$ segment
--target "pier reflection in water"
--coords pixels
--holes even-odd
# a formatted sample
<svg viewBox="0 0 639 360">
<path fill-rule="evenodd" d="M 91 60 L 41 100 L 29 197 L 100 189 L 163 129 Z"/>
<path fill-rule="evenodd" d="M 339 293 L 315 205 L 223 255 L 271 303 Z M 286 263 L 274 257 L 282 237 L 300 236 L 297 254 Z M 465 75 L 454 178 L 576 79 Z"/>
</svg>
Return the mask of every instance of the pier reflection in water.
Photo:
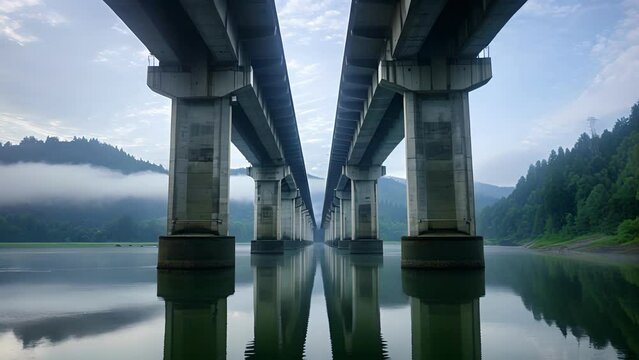
<svg viewBox="0 0 639 360">
<path fill-rule="evenodd" d="M 188 360 L 207 359 L 493 359 L 639 359 L 639 267 L 636 262 L 541 254 L 521 249 L 486 248 L 486 272 L 425 272 L 401 270 L 398 245 L 386 244 L 384 257 L 356 257 L 320 245 L 280 256 L 251 256 L 247 246 L 238 245 L 235 269 L 210 272 L 158 272 L 154 269 L 155 249 L 82 249 L 4 250 L 0 255 L 0 359 L 94 360 L 119 358 Z"/>
</svg>

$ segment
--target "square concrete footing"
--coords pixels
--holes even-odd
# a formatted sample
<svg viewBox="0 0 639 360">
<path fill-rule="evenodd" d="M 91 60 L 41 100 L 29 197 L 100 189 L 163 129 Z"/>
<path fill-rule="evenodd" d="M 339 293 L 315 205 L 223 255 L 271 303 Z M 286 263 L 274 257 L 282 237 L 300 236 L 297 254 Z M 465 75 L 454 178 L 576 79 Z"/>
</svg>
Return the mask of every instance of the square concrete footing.
<svg viewBox="0 0 639 360">
<path fill-rule="evenodd" d="M 183 270 L 200 269 L 211 269 L 235 266 L 235 237 L 230 236 L 198 235 L 177 235 L 159 236 L 157 269 L 179 269 Z"/>
<path fill-rule="evenodd" d="M 484 259 L 483 238 L 480 236 L 474 236 L 459 234 L 433 234 L 435 235 L 412 236 L 404 236 L 401 240 L 401 266 L 404 268 L 419 268 L 442 269 L 464 268 L 471 269 L 484 268 Z"/>
<path fill-rule="evenodd" d="M 337 244 L 337 248 L 341 250 L 349 250 L 350 248 L 350 240 L 339 240 Z"/>
<path fill-rule="evenodd" d="M 286 241 L 280 240 L 252 240 L 251 243 L 251 254 L 283 254 L 285 247 L 284 242 Z"/>
<path fill-rule="evenodd" d="M 383 254 L 383 244 L 382 240 L 376 239 L 356 239 L 350 241 L 350 254 Z"/>
<path fill-rule="evenodd" d="M 302 241 L 296 240 L 283 240 L 284 250 L 293 250 L 303 248 L 305 245 Z"/>
</svg>

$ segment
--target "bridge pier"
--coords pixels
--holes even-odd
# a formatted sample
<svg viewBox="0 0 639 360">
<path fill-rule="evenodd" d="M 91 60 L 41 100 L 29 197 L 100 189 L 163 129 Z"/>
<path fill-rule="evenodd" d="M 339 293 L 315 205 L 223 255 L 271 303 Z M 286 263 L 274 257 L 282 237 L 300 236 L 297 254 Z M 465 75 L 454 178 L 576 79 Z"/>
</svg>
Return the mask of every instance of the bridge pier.
<svg viewBox="0 0 639 360">
<path fill-rule="evenodd" d="M 230 164 L 231 120 L 232 112 L 229 95 L 224 97 L 195 99 L 173 97 L 171 123 L 171 145 L 169 175 L 168 235 L 159 237 L 158 269 L 189 269 L 234 266 L 234 237 L 228 235 L 229 168 Z"/>
<path fill-rule="evenodd" d="M 256 239 L 251 242 L 251 253 L 264 253 L 271 254 L 283 253 L 284 247 L 281 235 L 281 217 L 282 213 L 281 204 L 281 182 L 288 174 L 288 167 L 284 166 L 275 166 L 265 167 L 250 167 L 248 173 L 255 181 L 254 234 Z"/>
<path fill-rule="evenodd" d="M 282 190 L 281 197 L 281 239 L 283 240 L 285 249 L 289 249 L 298 248 L 301 242 L 295 240 L 295 222 L 296 213 L 295 202 L 299 195 L 297 190 L 293 191 L 290 190 L 286 191 Z"/>
<path fill-rule="evenodd" d="M 378 203 L 377 188 L 377 182 L 379 178 L 385 174 L 385 167 L 381 166 L 370 166 L 366 167 L 354 166 L 349 165 L 344 168 L 345 176 L 349 178 L 351 183 L 352 211 L 352 239 L 350 243 L 350 252 L 354 254 L 363 253 L 380 254 L 383 252 L 382 247 L 382 242 L 378 237 L 378 222 L 377 207 Z"/>
<path fill-rule="evenodd" d="M 484 267 L 483 238 L 475 234 L 475 217 L 473 179 L 468 91 L 424 92 L 405 91 L 403 98 L 406 144 L 408 225 L 409 235 L 401 238 L 402 267 L 447 268 L 479 268 Z"/>
<path fill-rule="evenodd" d="M 344 191 L 336 190 L 335 195 L 338 200 L 340 204 L 340 211 L 339 215 L 340 219 L 340 237 L 336 246 L 340 249 L 350 249 L 350 243 L 352 236 L 352 220 L 351 199 L 351 195 L 350 191 Z"/>
</svg>

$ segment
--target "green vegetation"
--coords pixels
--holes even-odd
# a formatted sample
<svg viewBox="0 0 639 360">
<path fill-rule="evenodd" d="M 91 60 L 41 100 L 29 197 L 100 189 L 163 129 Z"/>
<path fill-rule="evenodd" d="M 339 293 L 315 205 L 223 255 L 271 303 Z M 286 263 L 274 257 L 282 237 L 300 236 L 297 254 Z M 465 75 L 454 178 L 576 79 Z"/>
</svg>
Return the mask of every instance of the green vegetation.
<svg viewBox="0 0 639 360">
<path fill-rule="evenodd" d="M 481 212 L 478 221 L 478 232 L 494 243 L 505 245 L 513 245 L 530 243 L 534 246 L 564 245 L 574 241 L 594 240 L 590 245 L 600 245 L 639 244 L 639 103 L 633 106 L 629 117 L 618 120 L 611 132 L 606 130 L 602 135 L 591 137 L 583 133 L 573 148 L 553 150 L 548 158 L 531 165 L 526 176 L 521 178 L 512 194 Z"/>
<path fill-rule="evenodd" d="M 99 142 L 97 139 L 75 138 L 71 141 L 61 141 L 55 137 L 48 137 L 45 141 L 39 140 L 32 136 L 24 138 L 18 145 L 13 145 L 9 142 L 0 145 L 0 163 L 9 164 L 23 162 L 36 162 L 52 164 L 87 164 L 104 167 L 127 174 L 146 171 L 168 173 L 162 166 L 138 159 L 111 145 Z"/>
</svg>

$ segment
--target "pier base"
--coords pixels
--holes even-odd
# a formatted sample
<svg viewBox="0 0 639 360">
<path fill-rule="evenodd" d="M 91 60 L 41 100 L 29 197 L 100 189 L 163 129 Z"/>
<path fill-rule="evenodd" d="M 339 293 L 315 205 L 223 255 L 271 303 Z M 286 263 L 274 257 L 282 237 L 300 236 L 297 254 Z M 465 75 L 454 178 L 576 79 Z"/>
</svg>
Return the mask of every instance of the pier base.
<svg viewBox="0 0 639 360">
<path fill-rule="evenodd" d="M 286 241 L 280 240 L 252 240 L 251 243 L 251 254 L 283 254 L 285 247 L 284 242 Z"/>
<path fill-rule="evenodd" d="M 401 266 L 404 268 L 424 268 L 441 269 L 464 268 L 484 268 L 484 260 L 483 237 L 457 234 L 446 235 L 440 234 L 435 235 L 409 236 L 402 237 L 401 244 Z"/>
<path fill-rule="evenodd" d="M 359 239 L 355 240 L 350 240 L 350 254 L 383 254 L 383 244 L 382 240 L 376 239 Z"/>
<path fill-rule="evenodd" d="M 233 267 L 235 264 L 235 237 L 229 236 L 201 235 L 169 235 L 159 237 L 157 269 L 210 269 L 228 267 Z"/>
</svg>

